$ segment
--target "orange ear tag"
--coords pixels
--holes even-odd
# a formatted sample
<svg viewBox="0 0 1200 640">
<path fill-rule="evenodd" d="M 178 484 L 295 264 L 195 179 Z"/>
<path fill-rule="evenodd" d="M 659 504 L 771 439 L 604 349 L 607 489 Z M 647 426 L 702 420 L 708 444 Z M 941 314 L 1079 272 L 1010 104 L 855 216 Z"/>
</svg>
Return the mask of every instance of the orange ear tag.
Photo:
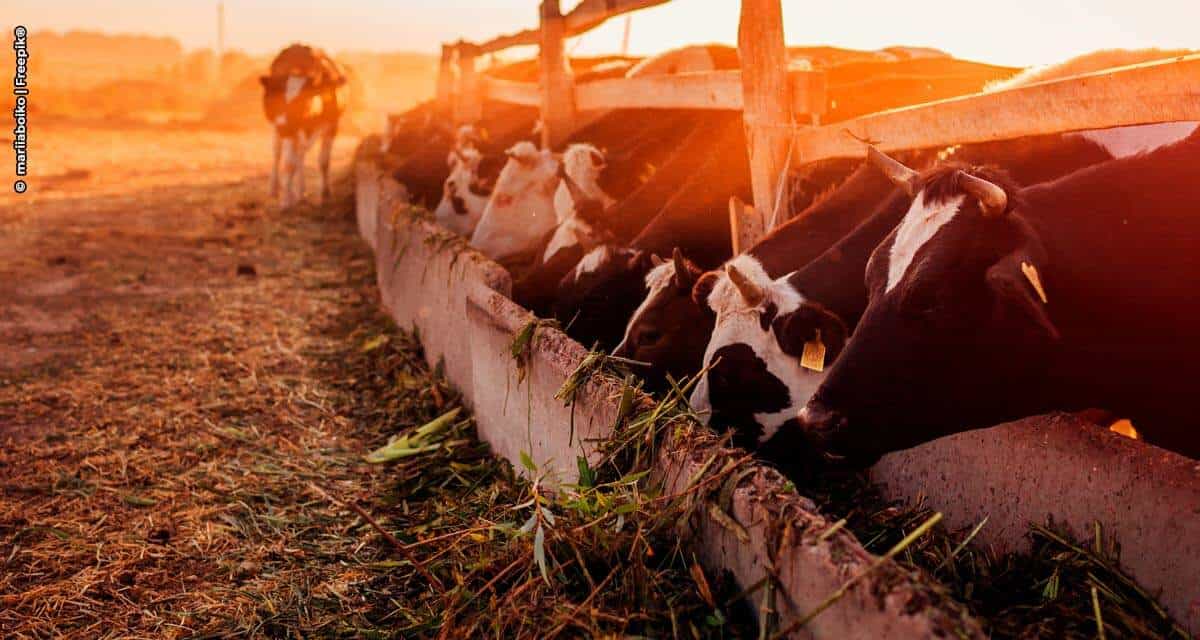
<svg viewBox="0 0 1200 640">
<path fill-rule="evenodd" d="M 806 369 L 818 372 L 823 372 L 826 349 L 825 345 L 821 342 L 820 330 L 817 330 L 815 339 L 804 344 L 801 360 L 801 366 Z"/>
<path fill-rule="evenodd" d="M 1026 262 L 1021 262 L 1021 268 L 1023 273 L 1037 293 L 1043 304 L 1048 304 L 1048 300 L 1040 279 L 1039 275 L 1036 269 L 1033 265 Z"/>
</svg>

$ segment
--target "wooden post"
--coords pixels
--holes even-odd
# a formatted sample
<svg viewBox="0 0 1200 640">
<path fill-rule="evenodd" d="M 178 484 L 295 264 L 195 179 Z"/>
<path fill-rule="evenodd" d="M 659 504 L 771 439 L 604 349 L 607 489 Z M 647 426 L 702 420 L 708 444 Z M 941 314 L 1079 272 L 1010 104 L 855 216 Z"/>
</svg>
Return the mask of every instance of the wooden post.
<svg viewBox="0 0 1200 640">
<path fill-rule="evenodd" d="M 565 142 L 571 133 L 575 118 L 574 78 L 565 55 L 564 40 L 566 36 L 566 24 L 560 9 L 559 0 L 543 0 L 540 9 L 540 65 L 542 144 L 543 148 L 556 148 Z"/>
<path fill-rule="evenodd" d="M 742 0 L 738 43 L 742 74 L 745 123 L 756 215 L 743 216 L 741 223 L 751 227 L 743 230 L 733 229 L 734 237 L 755 241 L 784 218 L 790 198 L 786 169 L 792 133 L 791 90 L 788 74 L 780 0 Z"/>
<path fill-rule="evenodd" d="M 435 111 L 437 115 L 437 121 L 448 122 L 454 118 L 454 93 L 456 81 L 453 64 L 454 46 L 449 44 L 442 44 L 435 96 Z"/>
<path fill-rule="evenodd" d="M 456 46 L 458 62 L 458 84 L 455 103 L 455 124 L 477 123 L 482 117 L 482 101 L 480 79 L 475 68 L 475 61 L 479 48 L 474 44 L 460 41 Z"/>
</svg>

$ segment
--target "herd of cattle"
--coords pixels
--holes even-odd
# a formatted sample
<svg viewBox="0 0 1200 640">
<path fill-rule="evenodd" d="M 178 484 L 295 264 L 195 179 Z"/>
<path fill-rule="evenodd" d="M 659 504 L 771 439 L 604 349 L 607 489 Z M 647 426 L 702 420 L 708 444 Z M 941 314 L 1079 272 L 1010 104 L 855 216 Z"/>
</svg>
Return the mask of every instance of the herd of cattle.
<svg viewBox="0 0 1200 640">
<path fill-rule="evenodd" d="M 557 318 L 575 339 L 640 363 L 649 388 L 701 373 L 689 402 L 713 426 L 732 431 L 734 441 L 788 467 L 833 460 L 855 465 L 951 433 L 1054 410 L 1081 411 L 1103 423 L 1128 417 L 1149 442 L 1200 458 L 1200 437 L 1193 403 L 1200 372 L 1200 250 L 1200 133 L 1192 122 L 1070 133 L 885 155 L 864 143 L 865 160 L 821 162 L 793 172 L 789 220 L 739 255 L 731 255 L 729 199 L 749 197 L 750 177 L 740 113 L 632 110 L 593 114 L 560 154 L 528 142 L 537 126 L 536 109 L 488 103 L 484 121 L 449 132 L 435 121 L 431 104 L 416 108 L 388 132 L 385 148 L 391 171 L 439 221 L 514 273 L 514 299 L 540 316 Z M 1168 55 L 1161 51 L 1101 52 L 1033 72 L 960 61 L 926 49 L 895 49 L 871 52 L 811 48 L 790 50 L 793 63 L 827 70 L 830 122 L 919 101 L 923 77 L 960 85 L 960 93 L 1024 84 Z M 736 68 L 736 50 L 712 46 L 683 49 L 641 62 L 618 58 L 573 61 L 578 83 L 599 77 Z M 501 78 L 531 81 L 536 69 L 526 62 L 492 71 Z"/>
</svg>

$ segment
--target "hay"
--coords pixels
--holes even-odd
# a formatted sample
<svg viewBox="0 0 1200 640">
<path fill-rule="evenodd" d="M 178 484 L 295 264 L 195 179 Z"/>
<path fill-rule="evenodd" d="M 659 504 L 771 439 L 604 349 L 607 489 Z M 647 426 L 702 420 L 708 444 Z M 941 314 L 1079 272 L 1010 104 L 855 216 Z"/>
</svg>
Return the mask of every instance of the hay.
<svg viewBox="0 0 1200 640">
<path fill-rule="evenodd" d="M 927 536 L 913 543 L 895 559 L 908 570 L 924 573 L 942 584 L 951 597 L 963 603 L 994 638 L 1097 638 L 1137 638 L 1190 637 L 1165 612 L 1156 600 L 1121 572 L 1117 558 L 1119 550 L 1104 544 L 1101 526 L 1097 525 L 1090 540 L 1081 542 L 1053 525 L 1030 524 L 1031 552 L 1000 557 L 972 542 L 987 519 L 964 531 L 952 531 L 937 525 Z M 882 553 L 931 516 L 931 512 L 923 503 L 908 508 L 884 500 L 876 489 L 861 474 L 829 474 L 798 489 L 821 505 L 822 511 L 854 533 L 870 552 Z"/>
</svg>

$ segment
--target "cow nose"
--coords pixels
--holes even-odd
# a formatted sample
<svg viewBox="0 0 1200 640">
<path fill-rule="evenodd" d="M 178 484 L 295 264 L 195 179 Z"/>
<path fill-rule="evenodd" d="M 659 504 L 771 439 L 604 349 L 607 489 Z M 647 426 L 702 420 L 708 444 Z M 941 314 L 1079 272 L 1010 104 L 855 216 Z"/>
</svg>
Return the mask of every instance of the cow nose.
<svg viewBox="0 0 1200 640">
<path fill-rule="evenodd" d="M 804 408 L 799 412 L 798 419 L 803 430 L 808 436 L 820 441 L 826 441 L 835 432 L 843 428 L 846 423 L 846 419 L 843 415 L 815 400 L 810 400 Z"/>
<path fill-rule="evenodd" d="M 612 356 L 620 358 L 631 358 L 631 349 L 629 345 L 630 340 L 625 339 L 613 350 Z"/>
</svg>

